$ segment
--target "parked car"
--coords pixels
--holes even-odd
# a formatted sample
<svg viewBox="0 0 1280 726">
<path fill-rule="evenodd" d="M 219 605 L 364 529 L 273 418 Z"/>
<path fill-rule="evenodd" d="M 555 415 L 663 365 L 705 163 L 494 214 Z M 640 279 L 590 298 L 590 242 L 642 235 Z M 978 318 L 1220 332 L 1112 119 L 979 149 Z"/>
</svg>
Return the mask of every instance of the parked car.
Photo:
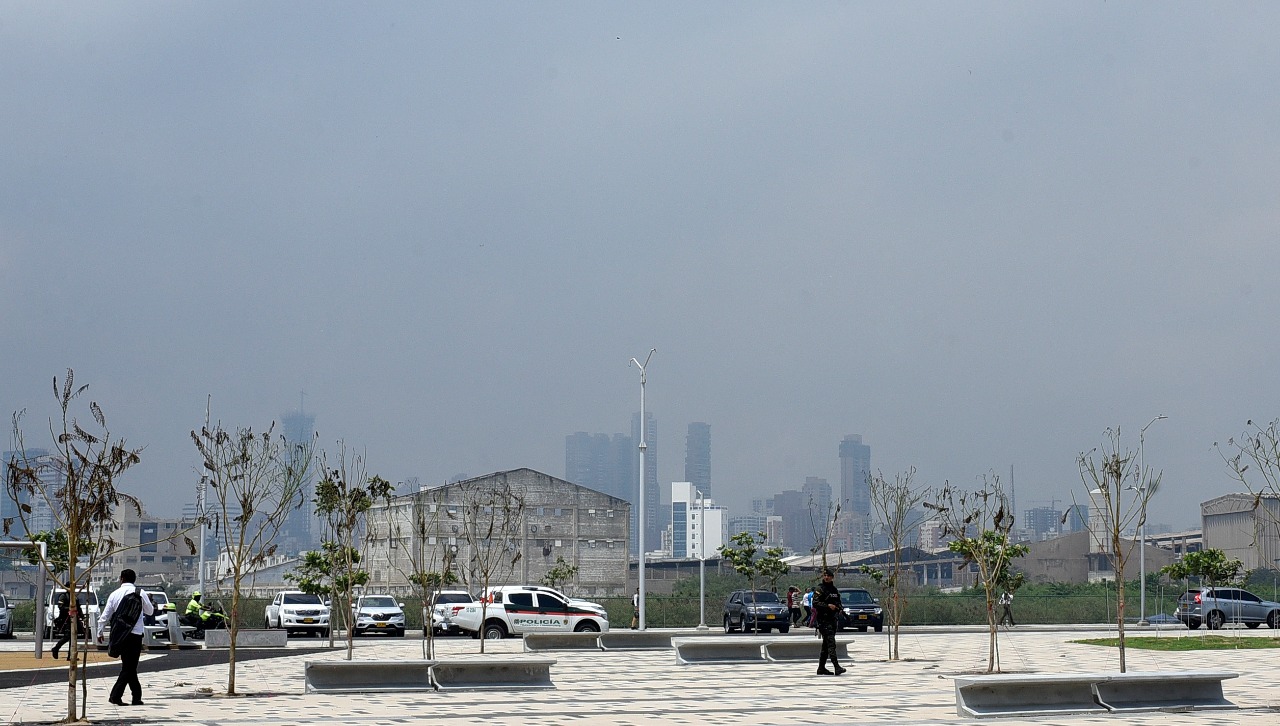
<svg viewBox="0 0 1280 726">
<path fill-rule="evenodd" d="M 453 614 L 452 621 L 463 630 L 488 639 L 495 639 L 532 632 L 605 632 L 609 630 L 608 616 L 603 606 L 588 601 L 571 598 L 552 588 L 540 586 L 504 586 L 491 588 L 482 594 L 483 602 L 467 604 Z"/>
<path fill-rule="evenodd" d="M 359 636 L 371 633 L 382 633 L 396 637 L 404 637 L 406 628 L 403 605 L 388 595 L 362 595 L 352 604 L 354 616 L 353 636 Z"/>
<path fill-rule="evenodd" d="M 1 592 L 0 595 L 0 638 L 10 639 L 14 638 L 13 629 L 13 616 L 12 612 L 13 606 Z"/>
<path fill-rule="evenodd" d="M 883 610 L 877 599 L 873 597 L 869 591 L 859 588 L 839 588 L 842 605 L 842 610 L 837 619 L 837 629 L 842 630 L 848 628 L 855 628 L 864 633 L 871 627 L 877 632 L 883 631 Z"/>
<path fill-rule="evenodd" d="M 319 596 L 298 591 L 283 591 L 276 594 L 272 601 L 266 606 L 264 616 L 266 629 L 285 629 L 287 633 L 302 632 L 328 637 L 330 629 L 330 608 Z"/>
<path fill-rule="evenodd" d="M 1280 628 L 1280 603 L 1265 600 L 1243 589 L 1231 587 L 1199 587 L 1189 589 L 1179 597 L 1174 615 L 1190 629 L 1198 629 L 1202 623 L 1212 630 L 1218 629 L 1227 623 L 1242 623 L 1253 629 L 1265 622 L 1272 629 Z"/>
<path fill-rule="evenodd" d="M 467 605 L 478 601 L 469 592 L 458 590 L 444 590 L 435 594 L 433 600 L 431 620 L 436 635 L 455 634 L 460 634 L 464 632 L 452 619 Z M 424 636 L 427 635 L 424 616 Z"/>
<path fill-rule="evenodd" d="M 767 591 L 738 590 L 731 593 L 725 603 L 723 610 L 723 622 L 725 634 L 738 631 L 767 632 L 775 629 L 782 633 L 788 632 L 790 627 L 790 611 L 774 592 Z"/>
</svg>

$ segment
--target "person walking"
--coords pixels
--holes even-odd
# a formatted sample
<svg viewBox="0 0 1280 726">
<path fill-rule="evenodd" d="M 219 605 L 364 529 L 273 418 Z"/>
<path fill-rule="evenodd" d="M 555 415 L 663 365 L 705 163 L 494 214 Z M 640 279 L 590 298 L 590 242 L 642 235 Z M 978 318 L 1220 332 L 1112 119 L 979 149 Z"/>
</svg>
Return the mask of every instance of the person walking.
<svg viewBox="0 0 1280 726">
<path fill-rule="evenodd" d="M 633 595 L 633 616 L 630 628 L 634 630 L 638 629 L 639 621 L 639 588 L 637 587 Z"/>
<path fill-rule="evenodd" d="M 816 611 L 816 627 L 822 639 L 822 644 L 817 671 L 818 675 L 841 675 L 847 670 L 839 665 L 835 638 L 841 606 L 841 596 L 834 583 L 834 574 L 829 568 L 823 571 L 821 584 L 813 599 L 813 606 Z M 826 668 L 828 659 L 833 667 L 833 671 Z"/>
<path fill-rule="evenodd" d="M 998 602 L 1002 608 L 1002 613 L 998 624 L 1003 625 L 1007 619 L 1009 626 L 1015 626 L 1014 618 L 1011 610 L 1013 599 L 1011 591 L 1005 590 L 999 598 Z"/>
<path fill-rule="evenodd" d="M 64 590 L 60 595 L 56 604 L 57 611 L 52 624 L 52 631 L 58 638 L 51 650 L 52 656 L 55 660 L 59 657 L 59 649 L 70 641 L 70 617 L 71 613 L 69 593 Z M 83 627 L 78 631 L 83 635 Z M 66 658 L 70 660 L 70 651 Z"/>
<path fill-rule="evenodd" d="M 117 679 L 109 694 L 109 703 L 119 706 L 125 705 L 123 701 L 124 689 L 128 687 L 131 694 L 131 705 L 143 705 L 141 685 L 138 676 L 137 669 L 143 644 L 144 624 L 144 616 L 154 614 L 154 608 L 149 597 L 141 597 L 142 610 L 128 635 L 123 639 L 120 651 L 121 669 Z M 136 573 L 131 568 L 122 570 L 119 578 L 120 586 L 110 594 L 100 615 L 98 623 L 100 633 L 111 622 L 123 598 L 136 590 Z"/>
<path fill-rule="evenodd" d="M 813 600 L 815 588 L 810 588 L 805 591 L 801 601 L 803 610 L 802 617 L 805 625 L 809 626 L 812 619 L 813 607 Z"/>
<path fill-rule="evenodd" d="M 793 626 L 797 625 L 800 621 L 802 616 L 800 604 L 801 600 L 801 596 L 797 587 L 793 585 L 788 587 L 786 597 L 786 603 L 789 611 L 791 624 Z"/>
</svg>

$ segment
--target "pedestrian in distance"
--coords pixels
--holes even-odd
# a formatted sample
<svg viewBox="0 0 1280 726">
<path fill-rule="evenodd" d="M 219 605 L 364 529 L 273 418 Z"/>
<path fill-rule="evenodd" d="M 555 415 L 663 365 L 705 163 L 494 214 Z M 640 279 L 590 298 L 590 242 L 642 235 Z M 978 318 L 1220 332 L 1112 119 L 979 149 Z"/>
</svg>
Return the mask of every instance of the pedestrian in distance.
<svg viewBox="0 0 1280 726">
<path fill-rule="evenodd" d="M 52 624 L 52 631 L 58 638 L 51 650 L 52 656 L 55 660 L 59 657 L 59 649 L 70 641 L 70 617 L 72 612 L 69 594 L 65 589 L 60 595 L 56 604 L 57 611 Z M 82 626 L 83 622 L 79 617 L 77 611 L 78 624 Z M 80 627 L 78 633 L 83 634 L 84 628 Z M 70 659 L 69 651 L 66 658 Z"/>
<path fill-rule="evenodd" d="M 142 690 L 137 671 L 143 642 L 145 616 L 154 614 L 154 608 L 149 597 L 138 597 L 142 609 L 132 623 L 115 622 L 115 616 L 124 599 L 136 591 L 136 573 L 131 569 L 122 569 L 119 579 L 120 585 L 108 598 L 98 620 L 100 633 L 109 624 L 118 628 L 128 628 L 127 633 L 111 633 L 112 641 L 120 642 L 119 651 L 121 670 L 109 694 L 109 704 L 124 706 L 123 697 L 125 687 L 129 688 L 131 695 L 131 705 L 143 705 Z"/>
<path fill-rule="evenodd" d="M 998 602 L 1002 609 L 1001 617 L 998 624 L 1003 625 L 1007 621 L 1009 626 L 1016 626 L 1011 608 L 1013 600 L 1013 594 L 1006 589 L 999 598 Z"/>
<path fill-rule="evenodd" d="M 811 622 L 813 619 L 813 600 L 815 589 L 811 588 L 806 590 L 801 600 L 803 612 L 802 615 L 803 621 L 806 626 L 812 627 Z"/>
<path fill-rule="evenodd" d="M 634 630 L 638 629 L 639 621 L 639 588 L 637 587 L 633 595 L 633 617 L 631 623 L 630 628 Z"/>
<path fill-rule="evenodd" d="M 822 639 L 822 644 L 817 671 L 817 675 L 840 675 L 847 671 L 838 664 L 837 647 L 835 637 L 838 625 L 838 617 L 841 611 L 841 596 L 834 583 L 834 573 L 829 569 L 825 569 L 822 574 L 822 581 L 812 602 L 816 612 L 816 627 Z M 829 660 L 834 670 L 827 670 L 826 665 Z"/>
<path fill-rule="evenodd" d="M 786 603 L 789 610 L 790 618 L 792 626 L 796 625 L 801 621 L 802 613 L 800 604 L 802 597 L 797 587 L 793 585 L 788 587 L 786 597 Z"/>
</svg>

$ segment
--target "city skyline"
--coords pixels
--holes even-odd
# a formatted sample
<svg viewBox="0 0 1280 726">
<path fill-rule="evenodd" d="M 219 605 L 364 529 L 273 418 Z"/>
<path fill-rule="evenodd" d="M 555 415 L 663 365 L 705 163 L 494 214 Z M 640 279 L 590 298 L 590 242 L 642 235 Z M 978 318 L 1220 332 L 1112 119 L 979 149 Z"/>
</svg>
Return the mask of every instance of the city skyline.
<svg viewBox="0 0 1280 726">
<path fill-rule="evenodd" d="M 0 384 L 0 414 L 25 410 L 26 446 L 49 448 L 50 380 L 73 368 L 113 430 L 143 452 L 119 486 L 172 515 L 194 497 L 200 462 L 189 435 L 206 421 L 263 431 L 305 391 L 321 448 L 343 441 L 388 481 L 433 483 L 523 467 L 558 473 L 568 431 L 627 432 L 642 390 L 632 359 L 648 355 L 646 405 L 663 418 L 656 482 L 684 479 L 679 443 L 690 421 L 713 428 L 715 498 L 730 508 L 816 476 L 843 485 L 833 442 L 855 431 L 874 447 L 873 469 L 889 477 L 913 467 L 921 485 L 978 487 L 983 475 L 1016 473 L 1017 505 L 1087 499 L 1077 461 L 1115 426 L 1163 479 L 1149 518 L 1181 526 L 1195 520 L 1186 503 L 1241 491 L 1215 447 L 1280 414 L 1274 378 L 1280 343 L 1257 318 L 1280 305 L 1275 201 L 1280 195 L 1278 4 L 1152 6 L 1091 1 L 1024 4 L 812 3 L 501 4 L 384 2 L 363 6 L 101 2 L 15 3 L 0 26 L 4 134 L 0 152 L 0 338 L 8 342 Z"/>
</svg>

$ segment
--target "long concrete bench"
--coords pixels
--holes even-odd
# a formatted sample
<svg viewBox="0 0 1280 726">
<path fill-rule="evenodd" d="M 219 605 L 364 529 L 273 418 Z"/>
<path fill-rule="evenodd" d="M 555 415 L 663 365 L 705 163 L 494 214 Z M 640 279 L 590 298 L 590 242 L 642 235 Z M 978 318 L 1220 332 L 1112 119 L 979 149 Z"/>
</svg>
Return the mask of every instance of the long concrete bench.
<svg viewBox="0 0 1280 726">
<path fill-rule="evenodd" d="M 439 690 L 503 690 L 548 689 L 555 687 L 551 680 L 550 667 L 557 662 L 551 659 L 522 658 L 518 659 L 502 659 L 482 658 L 478 659 L 436 661 L 430 670 L 432 683 Z"/>
<path fill-rule="evenodd" d="M 277 647 L 282 648 L 287 646 L 287 631 L 274 629 L 239 629 L 236 635 L 236 648 L 246 648 Z M 221 629 L 205 630 L 204 647 L 210 649 L 229 648 L 231 643 L 229 630 Z"/>
<path fill-rule="evenodd" d="M 748 636 L 727 638 L 723 637 L 672 638 L 671 644 L 675 651 L 677 664 L 734 663 L 763 660 L 763 647 L 766 640 Z"/>
<path fill-rule="evenodd" d="M 430 670 L 436 661 L 404 659 L 391 661 L 341 660 L 305 661 L 305 693 L 367 693 L 397 691 L 419 691 L 434 690 Z"/>
<path fill-rule="evenodd" d="M 1105 681 L 1095 684 L 1094 688 L 1099 702 L 1113 712 L 1124 712 L 1177 709 L 1198 710 L 1233 709 L 1238 707 L 1224 697 L 1222 683 L 1225 679 L 1239 677 L 1235 672 L 1192 671 L 1188 672 L 1133 672 L 1114 675 Z"/>
<path fill-rule="evenodd" d="M 774 661 L 796 661 L 817 660 L 821 652 L 822 642 L 820 638 L 806 637 L 791 637 L 771 640 L 766 642 L 763 646 L 765 660 Z M 849 648 L 851 644 L 847 641 L 837 641 L 836 647 L 837 657 L 842 661 L 852 661 Z"/>
<path fill-rule="evenodd" d="M 177 643 L 171 642 L 174 640 L 170 627 L 159 625 L 154 626 L 144 626 L 144 647 L 155 649 L 186 648 L 199 648 L 200 644 L 191 641 L 191 635 L 196 628 L 189 626 L 181 626 L 181 635 Z"/>
<path fill-rule="evenodd" d="M 535 652 L 561 650 L 600 650 L 598 634 L 594 632 L 566 632 L 562 633 L 528 633 L 523 638 L 523 647 L 525 652 Z"/>
<path fill-rule="evenodd" d="M 1034 674 L 998 674 L 955 678 L 957 714 L 977 718 L 1003 716 L 1032 716 L 1160 710 L 1190 710 L 1236 708 L 1223 695 L 1221 681 L 1239 674 L 1226 672 L 1136 672 L 1124 673 Z"/>
<path fill-rule="evenodd" d="M 599 645 L 602 650 L 665 650 L 672 647 L 672 635 L 668 632 L 642 631 L 627 631 L 612 631 L 599 634 Z"/>
</svg>

